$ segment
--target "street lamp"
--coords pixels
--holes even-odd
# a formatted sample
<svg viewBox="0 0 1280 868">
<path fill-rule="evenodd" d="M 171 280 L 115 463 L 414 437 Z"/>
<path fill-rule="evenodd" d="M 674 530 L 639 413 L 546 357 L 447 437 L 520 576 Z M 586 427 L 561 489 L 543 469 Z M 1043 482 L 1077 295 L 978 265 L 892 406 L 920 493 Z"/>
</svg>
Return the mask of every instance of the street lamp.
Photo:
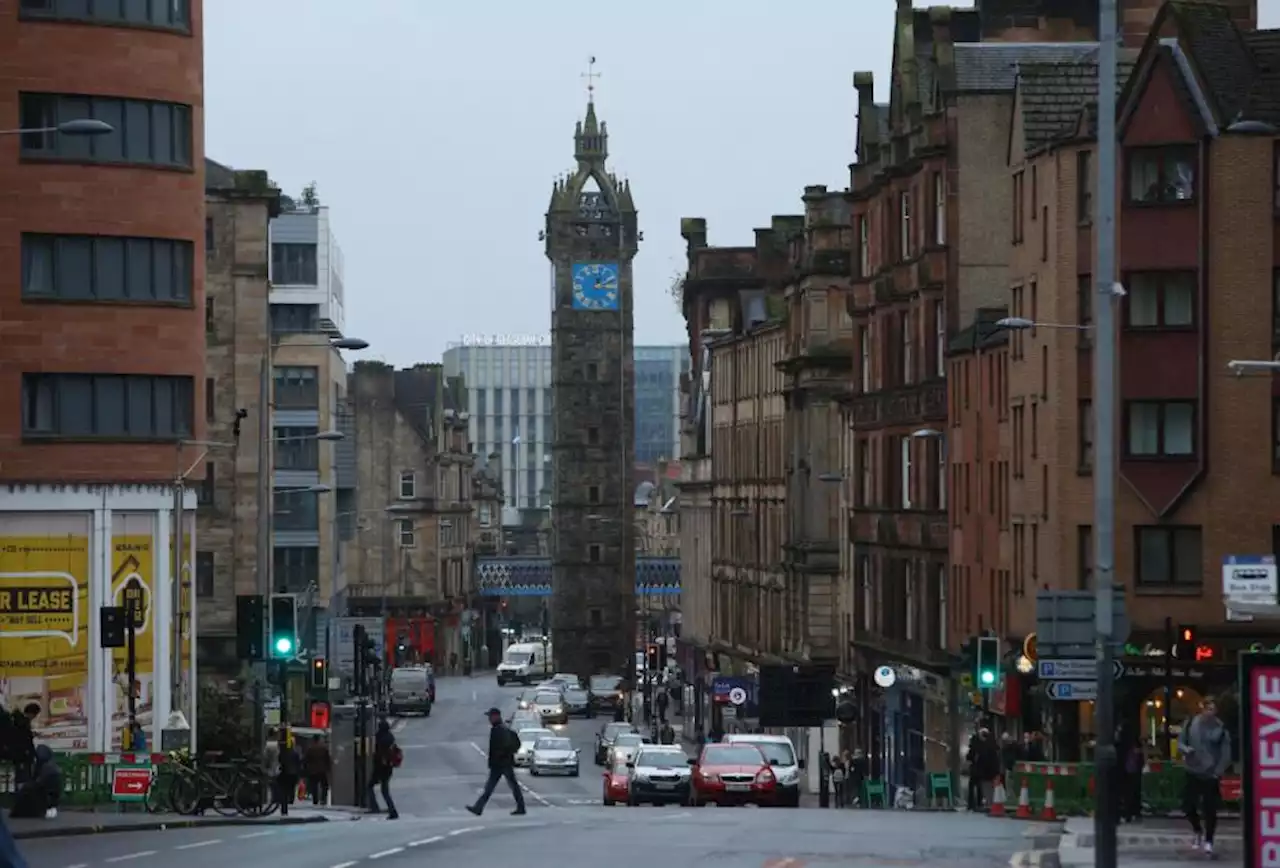
<svg viewBox="0 0 1280 868">
<path fill-rule="evenodd" d="M 104 135 L 116 131 L 113 126 L 101 120 L 89 119 L 73 119 L 48 127 L 23 128 L 0 130 L 0 135 L 17 135 L 53 133 L 62 135 L 88 137 Z"/>
</svg>

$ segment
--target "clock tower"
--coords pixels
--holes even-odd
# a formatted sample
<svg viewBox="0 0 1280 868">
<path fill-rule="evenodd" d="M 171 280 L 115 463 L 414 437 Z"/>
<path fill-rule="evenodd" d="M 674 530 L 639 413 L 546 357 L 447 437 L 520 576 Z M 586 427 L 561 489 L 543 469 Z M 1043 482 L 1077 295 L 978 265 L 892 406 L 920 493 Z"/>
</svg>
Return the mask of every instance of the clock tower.
<svg viewBox="0 0 1280 868">
<path fill-rule="evenodd" d="M 635 608 L 635 530 L 633 526 L 634 395 L 632 262 L 638 246 L 637 216 L 628 183 L 607 170 L 607 125 L 598 121 L 593 100 L 589 98 L 585 117 L 575 128 L 575 170 L 555 183 L 546 217 L 545 252 L 552 265 L 552 591 L 549 616 L 556 671 L 631 675 L 637 643 Z"/>
</svg>

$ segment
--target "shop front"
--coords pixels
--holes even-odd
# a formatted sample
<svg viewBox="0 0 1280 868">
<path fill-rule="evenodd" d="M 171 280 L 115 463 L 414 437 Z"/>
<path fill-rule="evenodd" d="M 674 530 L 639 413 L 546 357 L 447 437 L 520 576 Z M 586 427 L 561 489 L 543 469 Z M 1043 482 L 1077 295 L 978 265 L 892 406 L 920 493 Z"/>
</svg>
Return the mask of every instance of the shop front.
<svg viewBox="0 0 1280 868">
<path fill-rule="evenodd" d="M 926 770 L 939 771 L 949 768 L 949 756 L 947 679 L 942 675 L 902 661 L 875 656 L 861 650 L 852 694 L 857 716 L 847 726 L 853 747 L 867 752 L 871 778 L 883 780 L 889 787 L 921 785 Z"/>
</svg>

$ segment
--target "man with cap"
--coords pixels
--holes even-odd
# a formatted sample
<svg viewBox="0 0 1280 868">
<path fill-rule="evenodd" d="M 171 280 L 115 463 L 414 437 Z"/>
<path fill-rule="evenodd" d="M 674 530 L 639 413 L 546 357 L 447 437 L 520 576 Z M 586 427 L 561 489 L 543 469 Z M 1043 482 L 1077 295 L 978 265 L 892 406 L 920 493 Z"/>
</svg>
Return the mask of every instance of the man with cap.
<svg viewBox="0 0 1280 868">
<path fill-rule="evenodd" d="M 526 808 L 522 790 L 515 776 L 515 756 L 520 747 L 520 737 L 504 724 L 501 712 L 497 707 L 488 709 L 487 715 L 491 726 L 488 751 L 488 761 L 489 775 L 482 794 L 475 804 L 467 806 L 467 810 L 476 816 L 480 816 L 500 779 L 505 778 L 512 790 L 516 805 L 513 815 L 525 815 Z"/>
</svg>

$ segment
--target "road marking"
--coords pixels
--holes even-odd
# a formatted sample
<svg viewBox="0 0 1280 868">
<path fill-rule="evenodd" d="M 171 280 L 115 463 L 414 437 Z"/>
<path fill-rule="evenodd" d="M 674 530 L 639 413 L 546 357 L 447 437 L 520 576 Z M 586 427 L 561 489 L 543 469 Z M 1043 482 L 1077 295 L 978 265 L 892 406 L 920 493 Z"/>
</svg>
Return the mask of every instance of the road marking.
<svg viewBox="0 0 1280 868">
<path fill-rule="evenodd" d="M 800 868 L 803 864 L 801 861 L 793 857 L 786 857 L 766 860 L 763 865 L 763 868 Z"/>
<path fill-rule="evenodd" d="M 157 851 L 153 850 L 146 850 L 109 858 L 103 860 L 109 863 L 114 863 L 131 860 L 148 856 L 155 855 Z"/>
<path fill-rule="evenodd" d="M 517 778 L 517 782 L 524 792 L 544 806 L 550 808 L 559 808 L 554 804 L 546 798 L 532 789 Z M 488 755 L 486 751 L 474 742 L 470 742 L 471 747 L 479 754 L 487 759 Z"/>
<path fill-rule="evenodd" d="M 355 861 L 346 861 L 348 862 L 338 863 L 330 868 L 351 868 L 359 863 Z"/>
<path fill-rule="evenodd" d="M 66 868 L 88 868 L 88 863 L 77 863 L 72 865 L 66 866 Z"/>
<path fill-rule="evenodd" d="M 222 842 L 222 839 L 211 839 L 177 846 L 173 849 L 178 850 L 185 850 L 198 848 L 217 844 Z"/>
<path fill-rule="evenodd" d="M 371 860 L 376 860 L 388 856 L 404 852 L 405 847 L 397 847 L 371 854 L 368 858 Z"/>
<path fill-rule="evenodd" d="M 451 837 L 474 832 L 481 831 L 483 827 L 468 827 L 454 830 L 448 832 L 447 835 Z"/>
<path fill-rule="evenodd" d="M 444 836 L 439 835 L 416 841 L 409 842 L 407 846 L 414 847 L 426 845 L 439 842 L 444 840 Z"/>
<path fill-rule="evenodd" d="M 275 834 L 275 830 L 266 830 L 243 834 L 237 836 L 241 839 L 249 839 L 267 836 Z"/>
</svg>

